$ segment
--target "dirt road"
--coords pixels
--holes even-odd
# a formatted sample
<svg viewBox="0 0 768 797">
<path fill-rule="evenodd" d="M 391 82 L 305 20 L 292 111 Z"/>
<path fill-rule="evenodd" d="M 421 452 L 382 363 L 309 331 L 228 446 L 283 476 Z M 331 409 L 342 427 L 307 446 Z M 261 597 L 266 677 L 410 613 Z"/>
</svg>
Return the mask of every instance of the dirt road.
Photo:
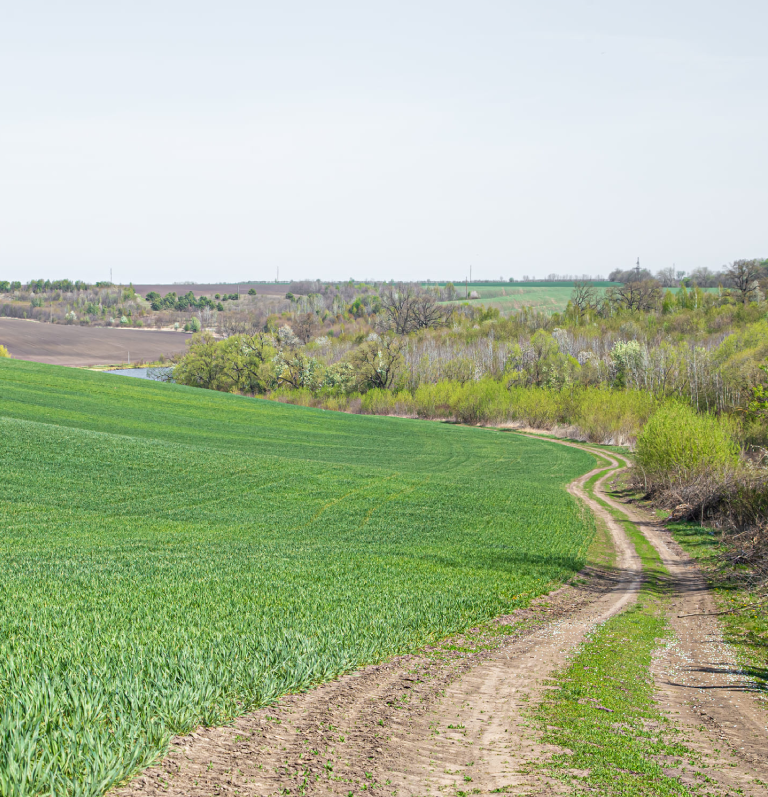
<svg viewBox="0 0 768 797">
<path fill-rule="evenodd" d="M 588 473 L 570 488 L 606 523 L 617 555 L 615 568 L 590 568 L 578 579 L 512 616 L 498 619 L 501 633 L 473 632 L 416 656 L 407 656 L 359 671 L 301 695 L 287 696 L 276 705 L 237 720 L 230 728 L 204 729 L 174 741 L 167 759 L 115 793 L 121 795 L 302 794 L 347 795 L 411 795 L 507 792 L 518 794 L 554 794 L 568 791 L 567 783 L 549 781 L 529 764 L 553 754 L 527 716 L 526 707 L 541 699 L 549 675 L 566 663 L 570 652 L 594 626 L 628 607 L 636 597 L 641 581 L 641 564 L 621 525 L 583 492 Z M 675 624 L 679 639 L 656 660 L 655 669 L 664 707 L 689 728 L 691 741 L 724 772 L 718 793 L 741 787 L 744 794 L 764 794 L 754 783 L 755 773 L 768 780 L 764 726 L 768 715 L 755 705 L 747 684 L 719 642 L 714 618 L 710 623 Z M 696 607 L 706 610 L 711 600 L 684 555 L 659 528 L 633 515 L 675 577 L 674 614 Z M 614 473 L 609 468 L 596 485 L 596 493 L 608 501 L 602 484 Z M 746 738 L 741 752 L 734 743 Z"/>
<path fill-rule="evenodd" d="M 605 495 L 604 500 L 624 513 L 653 545 L 674 581 L 674 595 L 671 603 L 669 620 L 674 636 L 673 643 L 659 650 L 652 670 L 661 704 L 679 726 L 684 726 L 692 747 L 711 756 L 721 749 L 730 752 L 721 762 L 730 769 L 745 772 L 746 783 L 737 778 L 733 783 L 749 792 L 750 772 L 768 783 L 768 698 L 749 677 L 749 673 L 739 665 L 734 650 L 724 642 L 716 615 L 718 607 L 699 569 L 661 524 L 650 520 L 634 509 Z M 730 756 L 737 756 L 738 762 L 734 768 Z"/>
</svg>

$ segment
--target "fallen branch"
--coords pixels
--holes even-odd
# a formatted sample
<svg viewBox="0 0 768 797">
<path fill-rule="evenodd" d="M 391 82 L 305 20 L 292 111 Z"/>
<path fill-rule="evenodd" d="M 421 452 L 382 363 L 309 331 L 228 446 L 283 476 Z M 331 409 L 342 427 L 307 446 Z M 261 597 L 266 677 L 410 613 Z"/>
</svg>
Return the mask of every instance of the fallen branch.
<svg viewBox="0 0 768 797">
<path fill-rule="evenodd" d="M 735 609 L 712 613 L 707 612 L 701 613 L 696 613 L 680 615 L 676 616 L 680 618 L 699 616 L 718 616 L 736 613 L 744 609 L 759 605 L 768 601 L 768 595 L 758 601 L 739 607 Z"/>
</svg>

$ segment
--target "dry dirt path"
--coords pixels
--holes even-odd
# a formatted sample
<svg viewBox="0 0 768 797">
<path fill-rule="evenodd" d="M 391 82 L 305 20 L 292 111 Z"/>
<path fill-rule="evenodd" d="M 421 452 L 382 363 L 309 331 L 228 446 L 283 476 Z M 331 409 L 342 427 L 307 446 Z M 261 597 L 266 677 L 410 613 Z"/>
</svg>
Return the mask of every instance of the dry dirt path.
<svg viewBox="0 0 768 797">
<path fill-rule="evenodd" d="M 590 629 L 624 609 L 635 599 L 641 583 L 641 563 L 620 524 L 584 493 L 583 484 L 594 474 L 605 471 L 602 481 L 613 472 L 601 467 L 581 477 L 569 489 L 606 521 L 616 552 L 616 568 L 586 570 L 580 578 L 501 622 L 513 633 L 469 635 L 417 656 L 407 656 L 361 670 L 301 695 L 287 696 L 276 705 L 239 719 L 230 727 L 203 730 L 173 741 L 171 752 L 162 764 L 147 771 L 115 794 L 212 795 L 326 794 L 347 796 L 351 793 L 417 795 L 450 792 L 512 788 L 519 794 L 555 793 L 562 788 L 526 771 L 526 765 L 551 753 L 550 749 L 540 743 L 524 709 L 542 693 L 547 676 L 566 662 L 567 656 Z"/>
<path fill-rule="evenodd" d="M 663 525 L 625 504 L 604 495 L 602 499 L 625 514 L 653 546 L 672 577 L 674 591 L 670 606 L 669 623 L 674 636 L 673 642 L 657 651 L 652 670 L 660 704 L 677 726 L 685 729 L 689 746 L 709 756 L 727 777 L 719 778 L 723 783 L 742 788 L 745 794 L 767 794 L 768 790 L 754 785 L 755 776 L 768 785 L 768 696 L 759 689 L 739 664 L 734 650 L 724 642 L 721 627 L 715 614 L 719 608 L 700 570 Z"/>
</svg>

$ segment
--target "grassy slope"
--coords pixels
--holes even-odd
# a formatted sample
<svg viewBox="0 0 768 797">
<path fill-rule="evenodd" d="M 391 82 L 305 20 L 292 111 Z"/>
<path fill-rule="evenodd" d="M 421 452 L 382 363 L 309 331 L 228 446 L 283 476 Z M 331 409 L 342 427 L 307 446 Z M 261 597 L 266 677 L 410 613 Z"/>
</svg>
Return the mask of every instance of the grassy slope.
<svg viewBox="0 0 768 797">
<path fill-rule="evenodd" d="M 592 457 L 578 450 L 483 430 L 396 419 L 343 415 L 140 380 L 13 361 L 0 362 L 0 509 L 2 580 L 0 584 L 0 782 L 0 793 L 58 793 L 97 794 L 160 752 L 171 733 L 187 731 L 201 722 L 214 723 L 358 665 L 413 648 L 523 604 L 581 566 L 594 529 L 562 487 L 592 465 Z"/>
</svg>

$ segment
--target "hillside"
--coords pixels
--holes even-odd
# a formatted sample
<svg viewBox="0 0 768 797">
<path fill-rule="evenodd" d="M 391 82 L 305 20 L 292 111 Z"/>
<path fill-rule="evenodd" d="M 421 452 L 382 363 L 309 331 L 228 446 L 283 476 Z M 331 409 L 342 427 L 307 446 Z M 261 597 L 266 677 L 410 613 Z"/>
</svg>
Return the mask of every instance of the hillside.
<svg viewBox="0 0 768 797">
<path fill-rule="evenodd" d="M 17 361 L 0 361 L 0 511 L 2 567 L 0 657 L 0 724 L 12 730 L 0 736 L 0 762 L 26 769 L 20 794 L 35 794 L 45 787 L 56 793 L 97 794 L 158 756 L 172 734 L 222 722 L 289 691 L 300 690 L 362 664 L 414 648 L 520 606 L 581 567 L 594 527 L 563 487 L 593 465 L 585 452 L 492 431 L 410 420 L 336 414 L 214 392 Z"/>
</svg>

